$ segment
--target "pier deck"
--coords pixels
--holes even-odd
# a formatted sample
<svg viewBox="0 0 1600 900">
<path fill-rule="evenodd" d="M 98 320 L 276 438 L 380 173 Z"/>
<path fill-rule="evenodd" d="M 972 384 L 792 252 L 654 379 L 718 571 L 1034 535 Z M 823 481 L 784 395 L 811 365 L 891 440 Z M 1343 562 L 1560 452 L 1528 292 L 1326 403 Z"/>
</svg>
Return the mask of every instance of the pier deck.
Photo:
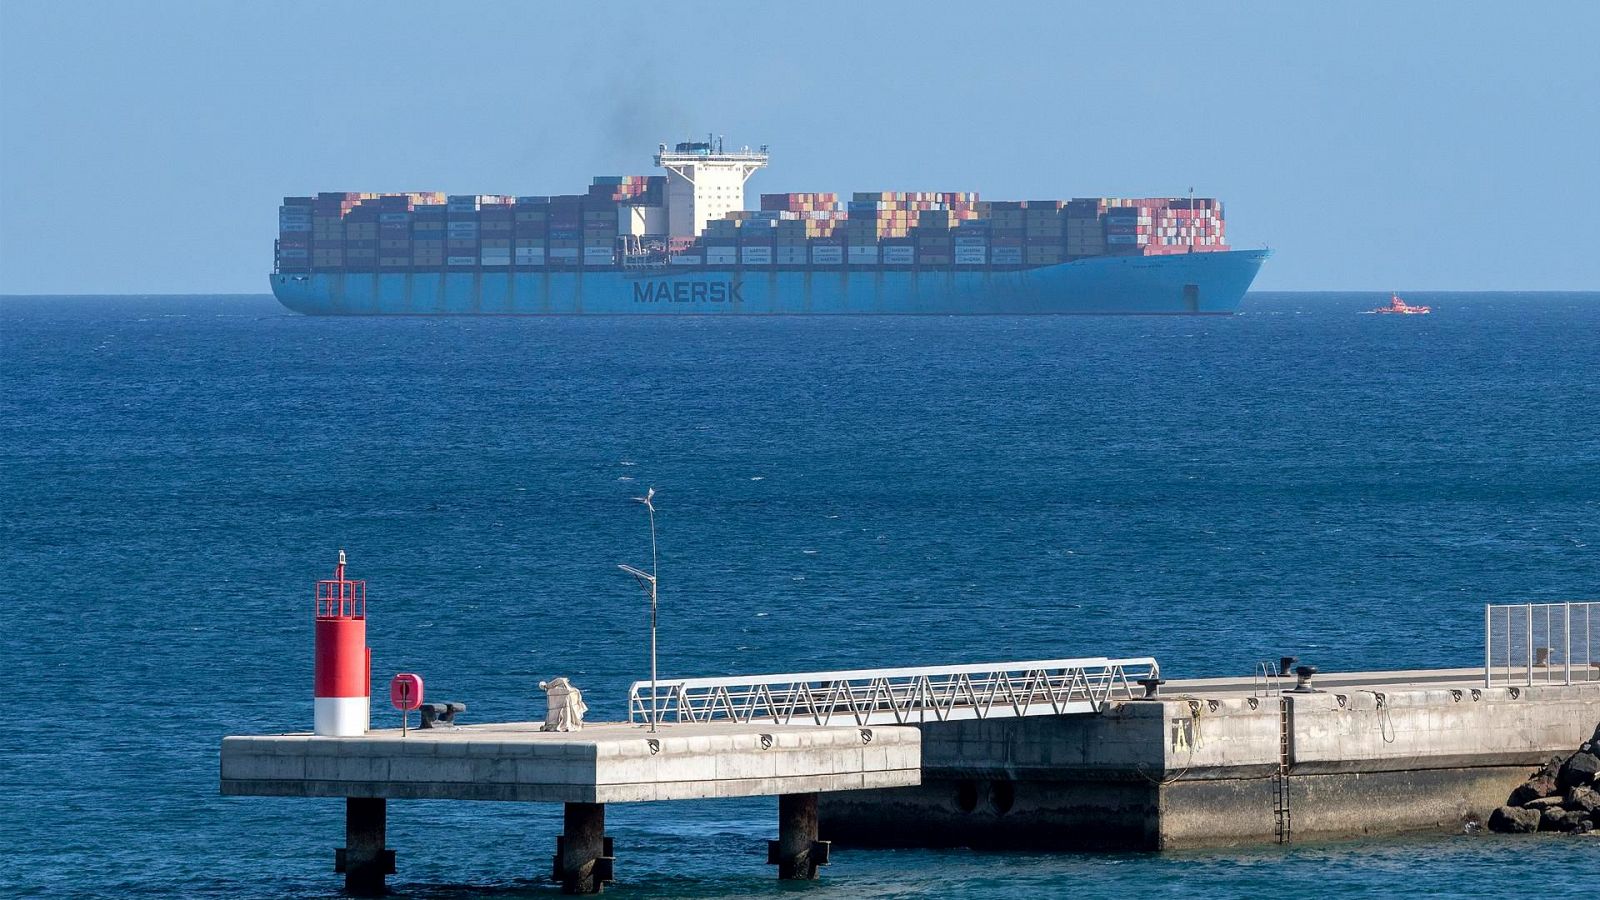
<svg viewBox="0 0 1600 900">
<path fill-rule="evenodd" d="M 1320 673 L 1313 677 L 1314 688 L 1321 691 L 1384 689 L 1396 691 L 1429 689 L 1480 688 L 1484 686 L 1484 671 L 1481 667 L 1469 668 L 1374 671 L 1370 672 Z M 1264 681 L 1259 677 L 1188 678 L 1171 680 L 1161 687 L 1162 696 L 1174 696 L 1181 693 L 1202 694 L 1209 698 L 1244 697 L 1263 694 Z M 1295 681 L 1294 675 L 1283 676 L 1282 687 L 1292 687 Z"/>
<path fill-rule="evenodd" d="M 222 743 L 221 793 L 236 795 L 609 803 L 772 795 L 914 785 L 920 781 L 920 733 L 913 728 L 876 726 L 864 729 L 810 726 L 744 725 L 721 723 L 663 725 L 655 735 L 642 726 L 606 723 L 588 724 L 579 732 L 540 732 L 538 723 L 484 724 L 411 731 L 403 738 L 399 729 L 374 730 L 362 737 L 338 738 L 299 734 L 226 737 Z"/>
</svg>

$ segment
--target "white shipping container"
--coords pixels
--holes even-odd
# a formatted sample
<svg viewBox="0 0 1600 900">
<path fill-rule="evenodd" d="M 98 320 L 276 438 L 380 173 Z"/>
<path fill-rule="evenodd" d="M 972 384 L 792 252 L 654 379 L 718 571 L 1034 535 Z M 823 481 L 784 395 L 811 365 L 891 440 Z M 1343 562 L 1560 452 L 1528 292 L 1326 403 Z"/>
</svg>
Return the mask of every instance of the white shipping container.
<svg viewBox="0 0 1600 900">
<path fill-rule="evenodd" d="M 746 264 L 771 264 L 773 256 L 773 250 L 769 247 L 742 247 L 740 251 L 740 257 Z"/>
<path fill-rule="evenodd" d="M 842 247 L 813 247 L 811 251 L 812 261 L 817 264 L 830 265 L 836 265 L 842 263 L 844 259 L 844 251 Z"/>
<path fill-rule="evenodd" d="M 673 254 L 670 258 L 671 265 L 700 265 L 704 263 L 704 257 L 697 254 Z"/>
<path fill-rule="evenodd" d="M 447 258 L 447 265 L 452 266 L 476 266 L 479 259 L 475 256 L 468 256 L 464 257 L 452 256 Z"/>
<path fill-rule="evenodd" d="M 575 261 L 578 256 L 578 248 L 551 248 L 548 252 L 549 259 L 563 261 Z"/>
<path fill-rule="evenodd" d="M 878 247 L 850 247 L 848 250 L 848 260 L 852 263 L 876 263 L 879 258 Z"/>
</svg>

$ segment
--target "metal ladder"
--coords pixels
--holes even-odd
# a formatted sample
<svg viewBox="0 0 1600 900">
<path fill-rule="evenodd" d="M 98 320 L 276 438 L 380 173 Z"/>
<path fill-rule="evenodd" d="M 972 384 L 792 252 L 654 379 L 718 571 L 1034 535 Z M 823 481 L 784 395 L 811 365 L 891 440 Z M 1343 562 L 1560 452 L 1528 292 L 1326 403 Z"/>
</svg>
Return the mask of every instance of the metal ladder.
<svg viewBox="0 0 1600 900">
<path fill-rule="evenodd" d="M 1272 777 L 1274 824 L 1275 839 L 1278 844 L 1289 844 L 1292 832 L 1292 818 L 1290 800 L 1290 755 L 1289 701 L 1284 692 L 1284 678 L 1279 667 L 1271 662 L 1262 662 L 1257 664 L 1254 676 L 1254 693 L 1266 697 L 1276 696 L 1279 706 L 1279 734 L 1278 765 Z"/>
<path fill-rule="evenodd" d="M 1292 817 L 1290 805 L 1289 708 L 1289 698 L 1280 695 L 1279 701 L 1280 723 L 1280 735 L 1278 765 L 1273 777 L 1274 798 L 1275 836 L 1277 844 L 1287 844 L 1291 841 L 1292 827 Z"/>
</svg>

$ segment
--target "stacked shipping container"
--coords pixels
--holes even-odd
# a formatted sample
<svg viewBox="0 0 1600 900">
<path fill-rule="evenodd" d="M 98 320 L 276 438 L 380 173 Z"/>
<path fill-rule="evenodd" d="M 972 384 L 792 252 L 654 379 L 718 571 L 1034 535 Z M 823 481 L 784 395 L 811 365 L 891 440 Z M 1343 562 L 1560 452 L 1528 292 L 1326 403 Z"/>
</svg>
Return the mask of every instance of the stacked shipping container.
<svg viewBox="0 0 1600 900">
<path fill-rule="evenodd" d="M 710 222 L 697 240 L 674 243 L 650 232 L 666 196 L 662 176 L 601 176 L 583 194 L 550 196 L 332 193 L 286 198 L 279 210 L 278 271 L 289 272 L 501 271 L 616 267 L 624 262 L 623 249 L 650 263 L 678 266 L 826 267 L 1031 268 L 1102 255 L 1150 255 L 1227 250 L 1221 203 L 1211 198 L 1095 198 L 984 202 L 970 192 L 857 192 L 846 205 L 833 193 L 762 194 L 759 210 L 735 212 Z M 655 249 L 638 252 L 646 241 Z"/>
<path fill-rule="evenodd" d="M 279 211 L 279 235 L 277 245 L 277 265 L 279 270 L 298 271 L 309 271 L 312 264 L 315 199 L 310 197 L 285 197 Z"/>
<path fill-rule="evenodd" d="M 1102 200 L 1105 252 L 1114 255 L 1157 255 L 1226 249 L 1223 218 L 1220 203 L 1208 198 L 1183 199 L 1152 198 L 1131 200 Z"/>
<path fill-rule="evenodd" d="M 730 213 L 725 218 L 739 222 L 745 237 L 743 242 L 758 246 L 765 243 L 770 231 L 773 265 L 784 267 L 804 267 L 812 265 L 840 265 L 843 260 L 843 242 L 838 233 L 847 216 L 834 193 L 785 193 L 760 195 L 760 211 L 745 211 Z M 750 258 L 760 259 L 763 255 L 757 250 Z"/>
<path fill-rule="evenodd" d="M 545 196 L 522 196 L 517 198 L 512 208 L 512 264 L 514 268 L 543 268 L 547 262 L 550 243 L 550 223 L 552 198 Z"/>
<path fill-rule="evenodd" d="M 665 179 L 659 176 L 598 177 L 588 193 L 581 195 L 515 198 L 498 195 L 324 193 L 313 197 L 286 197 L 279 211 L 278 266 L 279 271 L 457 271 L 589 265 L 610 266 L 616 262 L 617 239 L 624 222 L 621 210 L 640 205 L 659 205 L 665 193 Z"/>
</svg>

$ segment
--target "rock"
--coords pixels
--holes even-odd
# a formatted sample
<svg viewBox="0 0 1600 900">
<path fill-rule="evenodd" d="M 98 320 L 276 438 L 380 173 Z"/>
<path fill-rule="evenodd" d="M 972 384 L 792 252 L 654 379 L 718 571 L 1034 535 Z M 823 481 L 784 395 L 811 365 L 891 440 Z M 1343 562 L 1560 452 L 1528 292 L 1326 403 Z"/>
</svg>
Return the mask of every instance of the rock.
<svg viewBox="0 0 1600 900">
<path fill-rule="evenodd" d="M 1557 755 L 1550 758 L 1538 771 L 1532 780 L 1544 779 L 1555 780 L 1561 767 L 1565 761 L 1567 757 Z"/>
<path fill-rule="evenodd" d="M 1508 804 L 1514 806 L 1523 806 L 1533 800 L 1554 795 L 1559 792 L 1555 778 L 1535 777 L 1516 788 L 1509 797 Z"/>
<path fill-rule="evenodd" d="M 1579 822 L 1573 829 L 1571 833 L 1578 834 L 1588 834 L 1592 832 L 1596 829 L 1596 825 L 1592 819 L 1587 819 Z"/>
<path fill-rule="evenodd" d="M 1541 810 L 1555 808 L 1561 808 L 1565 802 L 1565 797 L 1559 795 L 1551 796 L 1532 799 L 1523 804 L 1524 808 Z"/>
<path fill-rule="evenodd" d="M 1529 810 L 1514 806 L 1502 806 L 1492 812 L 1487 823 L 1490 830 L 1499 833 L 1530 833 L 1539 829 L 1543 814 L 1537 810 Z"/>
<path fill-rule="evenodd" d="M 1562 766 L 1557 778 L 1557 786 L 1563 790 L 1592 783 L 1600 769 L 1600 758 L 1593 753 L 1579 752 L 1570 757 Z"/>
<path fill-rule="evenodd" d="M 1580 824 L 1590 821 L 1585 813 L 1562 810 L 1558 808 L 1546 808 L 1542 811 L 1538 831 L 1557 832 L 1571 832 L 1576 830 Z"/>
<path fill-rule="evenodd" d="M 1584 812 L 1593 816 L 1600 812 L 1600 792 L 1591 787 L 1579 786 L 1569 789 L 1565 797 L 1563 805 L 1566 809 Z"/>
</svg>

